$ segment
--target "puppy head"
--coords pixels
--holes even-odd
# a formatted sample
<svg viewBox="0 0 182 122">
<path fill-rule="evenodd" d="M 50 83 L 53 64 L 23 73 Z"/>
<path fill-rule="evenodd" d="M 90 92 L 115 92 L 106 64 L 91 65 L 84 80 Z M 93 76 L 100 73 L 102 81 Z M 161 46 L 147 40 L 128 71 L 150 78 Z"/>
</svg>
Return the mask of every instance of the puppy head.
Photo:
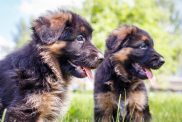
<svg viewBox="0 0 182 122">
<path fill-rule="evenodd" d="M 51 12 L 47 15 L 40 17 L 36 20 L 33 23 L 32 30 L 33 28 L 33 37 L 35 42 L 43 47 L 44 47 L 49 51 L 58 59 L 61 66 L 60 68 L 65 72 L 74 76 L 79 77 L 83 77 L 87 76 L 91 77 L 91 73 L 89 69 L 96 68 L 98 64 L 102 61 L 103 57 L 102 55 L 95 46 L 91 43 L 92 33 L 92 29 L 88 22 L 85 20 L 80 16 L 74 13 L 73 12 L 60 10 L 60 11 L 55 12 Z"/>
<path fill-rule="evenodd" d="M 116 72 L 119 72 L 120 75 L 125 74 L 125 76 L 134 76 L 141 79 L 152 78 L 152 73 L 150 69 L 157 69 L 161 67 L 164 63 L 164 59 L 159 53 L 155 51 L 154 46 L 153 40 L 147 32 L 135 26 L 133 26 L 125 25 L 113 31 L 112 33 L 107 40 L 106 44 L 107 48 L 105 55 L 107 56 L 111 56 L 111 60 L 114 62 L 118 62 L 116 66 L 118 67 L 118 64 L 122 65 L 122 70 L 121 68 L 117 68 Z"/>
</svg>

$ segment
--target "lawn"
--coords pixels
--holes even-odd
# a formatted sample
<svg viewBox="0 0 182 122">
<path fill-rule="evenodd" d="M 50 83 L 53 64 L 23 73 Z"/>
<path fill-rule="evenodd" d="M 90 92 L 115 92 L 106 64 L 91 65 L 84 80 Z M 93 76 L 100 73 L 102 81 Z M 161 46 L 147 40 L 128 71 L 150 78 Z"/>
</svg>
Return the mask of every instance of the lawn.
<svg viewBox="0 0 182 122">
<path fill-rule="evenodd" d="M 182 122 L 182 94 L 176 93 L 150 93 L 149 97 L 149 101 L 151 112 L 153 116 L 153 121 L 151 122 Z M 91 122 L 93 121 L 93 95 L 90 93 L 73 93 L 72 98 L 72 102 L 69 110 L 66 116 L 62 121 L 60 119 L 60 122 Z"/>
</svg>

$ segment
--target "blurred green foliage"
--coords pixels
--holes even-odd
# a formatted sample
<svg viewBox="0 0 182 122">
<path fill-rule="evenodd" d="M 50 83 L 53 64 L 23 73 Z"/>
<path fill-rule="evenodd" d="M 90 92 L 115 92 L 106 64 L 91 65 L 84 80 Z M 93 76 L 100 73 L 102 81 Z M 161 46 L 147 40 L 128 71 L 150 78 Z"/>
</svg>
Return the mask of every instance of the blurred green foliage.
<svg viewBox="0 0 182 122">
<path fill-rule="evenodd" d="M 72 96 L 72 100 L 68 113 L 64 118 L 60 118 L 60 122 L 93 122 L 93 101 L 94 103 L 93 99 L 93 95 L 92 94 L 94 93 L 85 93 L 85 91 L 83 95 L 83 93 L 74 93 Z"/>
<path fill-rule="evenodd" d="M 93 41 L 96 46 L 104 52 L 105 48 L 105 41 L 110 32 L 114 29 L 123 24 L 133 24 L 145 30 L 150 33 L 154 40 L 155 44 L 155 49 L 163 55 L 166 61 L 165 65 L 158 71 L 156 73 L 160 73 L 169 74 L 174 73 L 179 65 L 179 57 L 182 50 L 182 45 L 180 32 L 179 25 L 180 21 L 175 10 L 175 6 L 174 1 L 166 0 L 133 0 L 135 2 L 131 2 L 132 0 L 126 1 L 128 0 L 85 0 L 84 4 L 82 9 L 78 9 L 76 8 L 72 10 L 76 11 L 89 21 L 93 27 L 94 30 L 93 35 Z M 24 28 L 24 22 L 20 22 L 19 32 L 16 39 L 18 47 L 22 46 L 27 40 L 27 32 Z"/>
<path fill-rule="evenodd" d="M 130 3 L 125 0 L 89 0 L 85 2 L 82 12 L 81 12 L 84 17 L 86 17 L 93 27 L 94 28 L 93 39 L 94 44 L 104 52 L 105 46 L 105 42 L 106 38 L 111 31 L 116 28 L 120 25 L 127 24 L 132 24 L 144 29 L 145 30 L 150 33 L 154 40 L 155 44 L 155 49 L 161 53 L 164 57 L 167 63 L 156 73 L 163 73 L 167 74 L 175 72 L 178 66 L 178 58 L 182 50 L 182 45 L 180 32 L 181 31 L 174 27 L 179 23 L 179 19 L 172 19 L 175 13 L 174 4 L 172 1 L 156 0 L 134 0 L 134 3 Z"/>
<path fill-rule="evenodd" d="M 27 29 L 27 25 L 26 22 L 22 19 L 21 19 L 17 26 L 18 33 L 14 35 L 14 40 L 16 43 L 16 47 L 20 48 L 21 47 L 27 43 L 30 39 L 30 32 L 31 34 L 30 30 L 31 31 L 28 27 Z"/>
<path fill-rule="evenodd" d="M 181 114 L 182 112 L 181 106 L 182 98 L 181 94 L 175 93 L 170 93 L 172 92 L 166 93 L 150 92 L 149 95 L 149 103 L 150 109 L 152 116 L 152 122 L 181 122 L 182 118 Z M 73 94 L 73 98 L 71 103 L 70 108 L 67 114 L 62 121 L 62 119 L 61 118 L 59 122 L 93 122 L 93 108 L 94 108 L 93 94 L 90 93 L 88 94 L 84 92 L 85 93 L 75 93 Z"/>
</svg>

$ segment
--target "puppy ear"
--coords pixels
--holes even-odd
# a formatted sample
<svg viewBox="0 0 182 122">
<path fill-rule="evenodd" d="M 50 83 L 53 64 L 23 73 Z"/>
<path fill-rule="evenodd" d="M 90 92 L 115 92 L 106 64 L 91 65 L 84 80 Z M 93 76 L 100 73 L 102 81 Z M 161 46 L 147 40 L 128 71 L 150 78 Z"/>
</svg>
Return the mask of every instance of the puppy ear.
<svg viewBox="0 0 182 122">
<path fill-rule="evenodd" d="M 109 36 L 106 41 L 106 45 L 108 50 L 112 50 L 117 48 L 119 46 L 120 42 L 118 40 L 116 35 L 111 35 L 113 34 L 109 35 Z"/>
<path fill-rule="evenodd" d="M 40 17 L 34 21 L 33 22 L 32 28 L 35 35 L 38 36 L 38 37 L 44 45 L 45 44 L 51 44 L 58 40 L 58 39 L 62 32 L 65 26 L 65 24 L 64 23 L 60 24 L 57 24 L 59 20 L 52 20 L 44 17 Z"/>
<path fill-rule="evenodd" d="M 137 31 L 136 30 L 137 28 L 135 26 L 131 25 L 132 26 L 127 25 L 123 25 L 125 26 L 120 27 L 112 32 L 111 34 L 106 41 L 106 45 L 108 50 L 117 50 L 120 46 L 124 46 L 125 45 L 127 40 L 126 39 L 129 35 Z"/>
</svg>

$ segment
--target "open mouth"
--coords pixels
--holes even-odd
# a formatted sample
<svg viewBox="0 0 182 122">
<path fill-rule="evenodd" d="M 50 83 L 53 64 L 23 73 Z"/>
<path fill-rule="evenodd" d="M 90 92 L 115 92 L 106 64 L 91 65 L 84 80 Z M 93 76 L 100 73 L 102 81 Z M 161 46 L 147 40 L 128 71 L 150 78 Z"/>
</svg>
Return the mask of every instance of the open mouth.
<svg viewBox="0 0 182 122">
<path fill-rule="evenodd" d="M 134 74 L 138 77 L 142 79 L 147 79 L 152 80 L 153 78 L 153 74 L 150 68 L 145 68 L 147 67 L 141 66 L 141 65 L 137 63 L 133 63 L 132 65 L 132 69 L 134 69 Z"/>
<path fill-rule="evenodd" d="M 70 64 L 73 68 L 74 66 L 74 71 L 76 76 L 81 78 L 86 77 L 90 78 L 88 79 L 93 79 L 93 75 L 91 69 L 91 68 L 83 66 L 81 66 L 77 65 L 70 61 L 67 62 Z"/>
</svg>

